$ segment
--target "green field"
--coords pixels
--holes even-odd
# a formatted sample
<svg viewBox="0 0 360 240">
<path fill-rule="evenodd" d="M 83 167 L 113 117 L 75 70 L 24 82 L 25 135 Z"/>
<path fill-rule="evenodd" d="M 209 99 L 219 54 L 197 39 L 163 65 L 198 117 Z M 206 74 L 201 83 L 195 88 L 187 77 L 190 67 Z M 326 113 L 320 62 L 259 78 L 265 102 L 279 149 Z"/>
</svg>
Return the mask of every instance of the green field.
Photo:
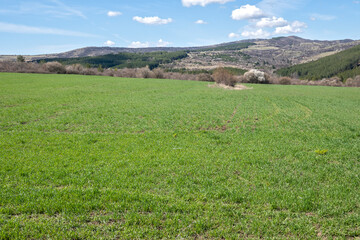
<svg viewBox="0 0 360 240">
<path fill-rule="evenodd" d="M 207 87 L 209 83 L 158 79 L 127 79 L 93 76 L 20 74 L 0 73 L 0 239 L 195 239 L 257 239 L 261 238 L 286 239 L 358 239 L 360 235 L 360 89 L 301 86 L 251 85 L 252 90 L 234 91 Z"/>
</svg>

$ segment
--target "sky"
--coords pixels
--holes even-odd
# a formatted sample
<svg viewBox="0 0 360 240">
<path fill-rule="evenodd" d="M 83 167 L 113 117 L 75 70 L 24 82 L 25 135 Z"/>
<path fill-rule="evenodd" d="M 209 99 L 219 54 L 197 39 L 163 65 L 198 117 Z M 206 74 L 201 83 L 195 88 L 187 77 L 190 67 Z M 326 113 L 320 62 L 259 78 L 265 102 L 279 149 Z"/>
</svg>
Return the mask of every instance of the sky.
<svg viewBox="0 0 360 240">
<path fill-rule="evenodd" d="M 262 38 L 269 38 L 281 36 L 298 36 L 303 38 L 321 40 L 360 39 L 359 19 L 360 15 L 360 0 L 168 0 L 164 1 L 156 0 L 104 0 L 100 1 L 90 0 L 85 1 L 67 0 L 0 0 L 0 55 L 23 55 L 53 53 L 57 53 L 90 46 L 133 47 L 177 47 L 202 46 L 247 39 Z"/>
</svg>

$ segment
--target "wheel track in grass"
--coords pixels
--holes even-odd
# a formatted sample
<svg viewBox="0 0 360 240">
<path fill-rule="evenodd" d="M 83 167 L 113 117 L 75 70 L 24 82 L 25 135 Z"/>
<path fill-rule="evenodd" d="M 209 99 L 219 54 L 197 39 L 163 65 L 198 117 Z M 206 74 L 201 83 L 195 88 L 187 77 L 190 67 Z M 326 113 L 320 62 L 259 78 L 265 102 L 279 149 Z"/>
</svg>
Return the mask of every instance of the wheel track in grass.
<svg viewBox="0 0 360 240">
<path fill-rule="evenodd" d="M 305 105 L 299 102 L 294 100 L 294 102 L 301 110 L 302 111 L 305 113 L 305 117 L 301 118 L 302 119 L 298 118 L 298 120 L 304 120 L 310 118 L 313 113 L 313 111 Z"/>
<path fill-rule="evenodd" d="M 227 130 L 230 123 L 232 123 L 234 118 L 237 113 L 240 106 L 241 106 L 242 102 L 241 102 L 235 106 L 231 115 L 225 122 L 223 125 L 219 125 L 215 127 L 210 127 L 204 128 L 202 127 L 198 130 L 207 131 L 216 131 L 223 132 Z M 248 97 L 246 96 L 244 100 L 245 101 L 246 101 Z"/>
<path fill-rule="evenodd" d="M 296 118 L 297 121 L 304 120 L 310 118 L 313 113 L 313 111 L 305 105 L 298 101 L 294 100 L 292 100 L 293 105 L 294 103 L 294 108 L 298 107 L 304 115 L 300 113 Z M 270 99 L 266 99 L 267 102 L 271 103 L 274 109 L 274 111 L 265 118 L 262 120 L 272 119 L 274 120 L 274 124 L 276 125 L 275 116 L 279 115 L 283 111 L 275 102 L 268 100 Z"/>
<path fill-rule="evenodd" d="M 223 131 L 227 130 L 230 123 L 232 123 L 234 118 L 237 113 L 239 108 L 242 104 L 242 102 L 240 102 L 240 103 L 236 105 L 230 117 L 226 122 L 226 123 L 219 128 L 219 126 L 215 127 L 218 128 L 215 130 L 219 130 L 223 132 Z M 249 98 L 246 96 L 244 100 L 245 101 Z"/>
</svg>

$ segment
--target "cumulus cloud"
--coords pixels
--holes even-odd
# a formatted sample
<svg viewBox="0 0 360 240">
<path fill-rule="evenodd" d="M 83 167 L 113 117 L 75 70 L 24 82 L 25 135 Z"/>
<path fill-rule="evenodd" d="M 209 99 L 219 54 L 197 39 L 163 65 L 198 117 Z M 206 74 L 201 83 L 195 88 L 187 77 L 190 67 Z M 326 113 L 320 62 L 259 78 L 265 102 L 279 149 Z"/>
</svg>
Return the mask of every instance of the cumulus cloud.
<svg viewBox="0 0 360 240">
<path fill-rule="evenodd" d="M 240 35 L 235 33 L 231 33 L 227 36 L 230 38 L 239 38 L 240 36 Z"/>
<path fill-rule="evenodd" d="M 172 44 L 171 43 L 171 42 L 164 41 L 163 39 L 160 39 L 156 42 L 146 42 L 134 41 L 127 47 L 132 48 L 140 48 L 157 47 L 166 47 Z"/>
<path fill-rule="evenodd" d="M 116 43 L 110 40 L 109 40 L 105 42 L 104 41 L 104 45 L 109 46 L 114 46 L 115 44 Z"/>
<path fill-rule="evenodd" d="M 171 23 L 173 20 L 170 18 L 166 19 L 162 19 L 157 16 L 151 17 L 142 17 L 137 16 L 133 17 L 133 21 L 134 20 L 141 23 L 145 24 L 154 25 L 159 25 Z"/>
<path fill-rule="evenodd" d="M 206 24 L 208 23 L 203 20 L 198 20 L 194 23 L 199 24 Z"/>
<path fill-rule="evenodd" d="M 117 11 L 110 11 L 106 14 L 110 17 L 115 17 L 121 15 L 122 15 L 122 13 Z"/>
<path fill-rule="evenodd" d="M 264 12 L 260 9 L 253 5 L 251 5 L 247 4 L 247 5 L 242 6 L 238 9 L 233 10 L 231 15 L 232 19 L 236 20 L 253 19 L 257 19 L 265 16 Z"/>
<path fill-rule="evenodd" d="M 288 24 L 288 22 L 283 18 L 271 17 L 273 18 L 262 18 L 256 23 L 256 27 L 261 28 L 269 28 L 280 27 L 284 26 Z"/>
<path fill-rule="evenodd" d="M 164 42 L 161 38 L 157 43 L 157 45 L 155 46 L 160 47 L 166 47 L 170 45 L 172 43 L 165 41 Z"/>
<path fill-rule="evenodd" d="M 135 42 L 133 42 L 127 47 L 132 48 L 146 48 L 150 46 L 151 45 L 147 42 L 133 41 Z"/>
<path fill-rule="evenodd" d="M 261 29 L 259 29 L 255 31 L 246 31 L 242 32 L 241 36 L 248 38 L 265 38 L 270 36 L 271 34 L 268 32 Z"/>
<path fill-rule="evenodd" d="M 277 34 L 285 34 L 298 33 L 304 31 L 302 30 L 308 26 L 305 23 L 297 21 L 295 21 L 291 24 L 289 24 L 287 25 L 282 27 L 278 27 L 276 28 L 274 33 Z"/>
<path fill-rule="evenodd" d="M 224 3 L 235 1 L 233 0 L 182 0 L 182 2 L 183 6 L 187 7 L 196 6 L 194 5 L 199 5 L 203 7 L 211 3 L 215 3 L 226 4 Z"/>
</svg>

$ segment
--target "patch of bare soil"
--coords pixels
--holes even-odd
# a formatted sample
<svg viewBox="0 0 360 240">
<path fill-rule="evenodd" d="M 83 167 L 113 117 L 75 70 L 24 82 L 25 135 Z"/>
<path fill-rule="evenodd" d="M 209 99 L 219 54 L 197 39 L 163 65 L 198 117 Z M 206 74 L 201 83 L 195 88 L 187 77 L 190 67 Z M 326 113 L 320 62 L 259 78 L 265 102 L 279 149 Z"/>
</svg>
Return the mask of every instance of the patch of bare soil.
<svg viewBox="0 0 360 240">
<path fill-rule="evenodd" d="M 254 88 L 250 88 L 240 84 L 236 84 L 234 87 L 228 86 L 224 84 L 209 84 L 208 87 L 215 88 L 215 87 L 220 88 L 231 90 L 249 90 Z"/>
</svg>

